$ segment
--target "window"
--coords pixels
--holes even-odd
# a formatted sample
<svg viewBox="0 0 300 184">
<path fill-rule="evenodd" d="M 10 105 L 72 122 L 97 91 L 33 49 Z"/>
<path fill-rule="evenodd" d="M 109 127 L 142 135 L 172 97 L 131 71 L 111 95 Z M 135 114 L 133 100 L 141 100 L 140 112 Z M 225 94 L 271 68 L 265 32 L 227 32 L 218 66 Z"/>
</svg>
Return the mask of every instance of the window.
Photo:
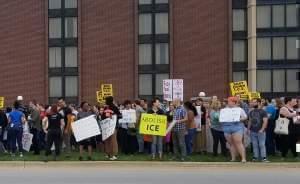
<svg viewBox="0 0 300 184">
<path fill-rule="evenodd" d="M 61 18 L 49 18 L 49 38 L 61 38 L 61 31 L 62 33 L 61 26 Z"/>
<path fill-rule="evenodd" d="M 168 15 L 168 13 L 156 13 L 155 16 L 155 33 L 158 34 L 168 34 L 169 30 Z"/>
<path fill-rule="evenodd" d="M 273 13 L 272 17 L 272 21 L 273 27 L 277 28 L 278 27 L 284 27 L 285 25 L 285 19 L 284 21 L 285 15 L 284 17 L 285 13 L 285 9 L 284 11 L 285 6 L 283 5 L 275 5 L 273 6 L 272 7 Z"/>
<path fill-rule="evenodd" d="M 246 41 L 244 40 L 234 40 L 233 43 L 233 62 L 245 62 L 246 60 Z"/>
<path fill-rule="evenodd" d="M 285 92 L 285 70 L 273 70 L 273 92 Z"/>
<path fill-rule="evenodd" d="M 257 60 L 270 60 L 271 58 L 271 38 L 257 38 Z"/>
<path fill-rule="evenodd" d="M 139 65 L 151 65 L 152 63 L 152 45 L 150 44 L 139 44 Z"/>
<path fill-rule="evenodd" d="M 79 66 L 77 64 L 77 47 L 66 47 L 65 50 L 65 67 L 75 67 Z"/>
<path fill-rule="evenodd" d="M 246 72 L 233 72 L 233 82 L 243 81 L 246 80 Z"/>
<path fill-rule="evenodd" d="M 150 74 L 140 74 L 139 77 L 139 95 L 152 95 L 152 75 Z"/>
<path fill-rule="evenodd" d="M 169 74 L 156 74 L 155 86 L 156 92 L 155 91 L 156 95 L 163 95 L 163 80 L 168 79 L 169 79 Z"/>
<path fill-rule="evenodd" d="M 287 59 L 298 59 L 298 50 L 296 45 L 297 45 L 296 43 L 298 38 L 296 37 L 287 37 Z"/>
<path fill-rule="evenodd" d="M 168 0 L 155 0 L 155 3 L 158 4 L 167 4 L 168 2 Z"/>
<path fill-rule="evenodd" d="M 67 17 L 69 18 L 65 18 L 65 37 L 68 38 L 77 38 L 77 18 L 75 17 Z"/>
<path fill-rule="evenodd" d="M 291 69 L 287 70 L 287 92 L 299 92 L 300 90 L 299 82 L 300 82 L 298 79 L 297 81 L 297 72 L 300 72 L 300 69 Z"/>
<path fill-rule="evenodd" d="M 233 9 L 233 31 L 245 31 L 246 29 L 246 21 L 245 21 L 246 19 L 245 14 L 246 14 L 244 9 Z"/>
<path fill-rule="evenodd" d="M 299 14 L 298 12 L 298 8 L 296 4 L 291 4 L 293 5 L 287 5 L 286 8 L 286 23 L 287 27 L 297 27 L 298 25 L 298 18 Z"/>
<path fill-rule="evenodd" d="M 272 45 L 273 53 L 273 59 L 276 60 L 285 59 L 285 38 L 283 37 L 274 37 L 273 40 L 273 47 Z"/>
<path fill-rule="evenodd" d="M 269 70 L 257 70 L 257 91 L 262 92 L 271 92 L 271 71 Z"/>
<path fill-rule="evenodd" d="M 142 35 L 148 34 L 152 34 L 152 18 L 151 14 L 140 14 L 139 17 L 139 34 Z"/>
<path fill-rule="evenodd" d="M 76 76 L 69 76 L 65 77 L 65 94 L 66 92 L 65 96 L 68 97 L 77 97 L 78 95 L 78 77 Z"/>
<path fill-rule="evenodd" d="M 61 7 L 61 0 L 49 0 L 49 5 L 48 9 L 60 9 Z"/>
<path fill-rule="evenodd" d="M 61 67 L 61 48 L 59 47 L 50 47 L 49 50 L 49 68 L 57 68 Z"/>
<path fill-rule="evenodd" d="M 169 64 L 169 44 L 167 43 L 159 43 L 161 44 L 156 44 L 156 64 Z"/>
<path fill-rule="evenodd" d="M 77 8 L 77 0 L 65 0 L 65 8 Z"/>
<path fill-rule="evenodd" d="M 152 0 L 139 0 L 139 4 L 152 4 Z"/>
<path fill-rule="evenodd" d="M 50 77 L 49 80 L 49 96 L 52 97 L 61 97 L 62 95 L 62 78 L 60 77 Z"/>
<path fill-rule="evenodd" d="M 271 6 L 257 6 L 257 28 L 270 28 L 271 26 Z"/>
</svg>

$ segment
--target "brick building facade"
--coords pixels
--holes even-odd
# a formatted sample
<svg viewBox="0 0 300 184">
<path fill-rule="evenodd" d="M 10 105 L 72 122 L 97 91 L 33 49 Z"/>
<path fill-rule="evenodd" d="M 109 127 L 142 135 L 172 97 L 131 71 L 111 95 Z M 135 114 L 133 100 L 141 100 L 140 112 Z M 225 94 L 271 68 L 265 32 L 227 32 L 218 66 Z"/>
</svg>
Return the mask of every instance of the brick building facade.
<svg viewBox="0 0 300 184">
<path fill-rule="evenodd" d="M 34 99 L 42 103 L 48 103 L 61 96 L 65 97 L 67 101 L 74 102 L 85 100 L 91 103 L 96 103 L 96 92 L 99 88 L 101 83 L 113 83 L 115 98 L 119 101 L 141 97 L 161 96 L 161 80 L 168 78 L 179 78 L 184 79 L 184 93 L 186 99 L 197 95 L 201 90 L 210 95 L 217 95 L 223 97 L 228 94 L 228 84 L 231 78 L 231 1 L 223 0 L 209 0 L 205 1 L 193 0 L 186 1 L 178 0 L 28 0 L 0 0 L 0 80 L 0 95 L 5 97 L 7 106 L 11 104 L 17 95 L 23 95 L 26 101 Z"/>
</svg>

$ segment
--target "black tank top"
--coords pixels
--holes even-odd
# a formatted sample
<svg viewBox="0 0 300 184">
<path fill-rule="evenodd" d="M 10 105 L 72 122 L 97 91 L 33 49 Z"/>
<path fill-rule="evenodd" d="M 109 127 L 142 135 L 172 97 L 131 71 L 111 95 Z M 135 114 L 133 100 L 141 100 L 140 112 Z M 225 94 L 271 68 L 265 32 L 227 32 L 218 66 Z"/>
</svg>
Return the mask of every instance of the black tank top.
<svg viewBox="0 0 300 184">
<path fill-rule="evenodd" d="M 293 118 L 285 117 L 284 115 L 280 114 L 280 117 L 283 118 L 287 118 L 289 121 L 289 125 L 288 130 L 289 128 L 289 134 L 295 134 L 296 132 L 296 127 L 294 123 Z M 295 112 L 287 107 L 284 108 L 287 108 L 290 113 L 294 113 Z"/>
</svg>

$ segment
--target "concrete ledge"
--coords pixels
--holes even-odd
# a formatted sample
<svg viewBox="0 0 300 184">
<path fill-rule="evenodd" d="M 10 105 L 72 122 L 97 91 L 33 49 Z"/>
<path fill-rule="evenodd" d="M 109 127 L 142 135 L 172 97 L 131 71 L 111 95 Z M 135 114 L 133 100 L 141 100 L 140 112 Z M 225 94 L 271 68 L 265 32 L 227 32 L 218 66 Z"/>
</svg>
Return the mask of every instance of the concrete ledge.
<svg viewBox="0 0 300 184">
<path fill-rule="evenodd" d="M 106 167 L 124 167 L 128 168 L 133 167 L 143 167 L 148 168 L 146 167 L 173 168 L 171 167 L 180 168 L 204 168 L 208 167 L 227 168 L 248 168 L 246 169 L 255 168 L 300 168 L 300 163 L 254 163 L 248 162 L 250 163 L 245 163 L 217 162 L 163 162 L 141 161 L 94 161 L 90 162 L 86 161 L 82 162 L 73 161 L 65 162 L 67 161 L 46 162 L 48 163 L 37 161 L 0 161 L 0 168 L 31 168 L 37 167 L 41 168 L 46 167 L 44 168 L 67 167 L 84 167 L 88 168 Z"/>
</svg>

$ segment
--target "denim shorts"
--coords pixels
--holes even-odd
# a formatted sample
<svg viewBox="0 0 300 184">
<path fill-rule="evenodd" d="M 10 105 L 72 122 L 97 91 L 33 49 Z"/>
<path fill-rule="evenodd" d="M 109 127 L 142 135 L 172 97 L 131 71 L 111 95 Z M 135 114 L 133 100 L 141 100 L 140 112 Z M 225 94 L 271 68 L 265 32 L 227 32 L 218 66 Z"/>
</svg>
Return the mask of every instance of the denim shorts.
<svg viewBox="0 0 300 184">
<path fill-rule="evenodd" d="M 238 134 L 242 136 L 244 133 L 244 131 L 245 127 L 243 123 L 239 122 L 234 122 L 232 123 L 227 123 L 223 124 L 223 129 L 225 136 L 227 135 Z"/>
</svg>

